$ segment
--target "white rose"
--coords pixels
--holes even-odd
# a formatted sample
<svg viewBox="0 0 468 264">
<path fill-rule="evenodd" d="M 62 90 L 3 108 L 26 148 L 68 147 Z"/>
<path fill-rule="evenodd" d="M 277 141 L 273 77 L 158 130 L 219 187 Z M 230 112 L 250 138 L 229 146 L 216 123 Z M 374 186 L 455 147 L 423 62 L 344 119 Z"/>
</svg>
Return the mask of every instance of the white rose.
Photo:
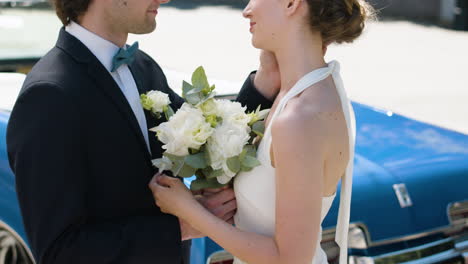
<svg viewBox="0 0 468 264">
<path fill-rule="evenodd" d="M 222 99 L 216 101 L 217 103 L 218 114 L 217 115 L 221 117 L 223 121 L 234 122 L 241 126 L 247 126 L 251 119 L 251 117 L 250 116 L 246 114 L 246 107 L 242 107 L 242 105 L 238 102 L 234 102 L 227 100 Z"/>
<path fill-rule="evenodd" d="M 162 146 L 168 153 L 179 156 L 185 156 L 189 154 L 189 148 L 198 149 L 202 146 L 214 131 L 210 124 L 205 121 L 202 111 L 186 103 L 179 109 L 169 120 L 150 130 L 157 133 L 158 139 L 166 145 Z"/>
<path fill-rule="evenodd" d="M 158 91 L 154 91 L 154 90 L 147 93 L 147 98 L 152 101 L 150 102 L 152 103 L 151 107 L 151 111 L 155 113 L 162 113 L 164 108 L 165 107 L 171 103 L 168 94 Z"/>
<path fill-rule="evenodd" d="M 242 152 L 244 146 L 247 144 L 250 137 L 249 135 L 249 131 L 243 127 L 229 122 L 222 122 L 224 123 L 217 127 L 211 136 L 207 141 L 207 147 L 209 154 L 211 163 L 211 167 L 215 170 L 222 169 L 226 175 L 231 177 L 236 176 L 234 172 L 230 171 L 227 165 L 227 159 L 237 156 Z"/>
</svg>

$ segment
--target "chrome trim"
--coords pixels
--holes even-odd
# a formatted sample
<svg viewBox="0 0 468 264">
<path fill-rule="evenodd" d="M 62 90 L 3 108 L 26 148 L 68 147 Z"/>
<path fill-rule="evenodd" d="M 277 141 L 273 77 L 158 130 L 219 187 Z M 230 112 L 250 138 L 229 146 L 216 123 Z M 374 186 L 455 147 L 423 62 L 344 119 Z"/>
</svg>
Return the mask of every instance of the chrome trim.
<svg viewBox="0 0 468 264">
<path fill-rule="evenodd" d="M 2 230 L 2 229 L 6 231 L 16 240 L 17 240 L 25 251 L 28 257 L 29 257 L 30 263 L 34 264 L 35 262 L 33 255 L 30 249 L 22 238 L 17 234 L 15 230 L 14 230 L 7 224 L 1 220 L 0 221 L 0 230 Z"/>
<path fill-rule="evenodd" d="M 332 227 L 334 228 L 329 228 L 322 231 L 322 243 L 331 241 L 335 239 L 336 228 Z M 371 240 L 370 239 L 370 234 L 369 234 L 367 226 L 365 224 L 358 222 L 356 223 L 350 223 L 349 225 L 349 229 L 356 228 L 360 228 L 363 230 L 367 244 L 369 244 Z"/>
<path fill-rule="evenodd" d="M 400 204 L 401 208 L 404 208 L 411 207 L 413 204 L 407 188 L 405 184 L 403 183 L 399 184 L 395 184 L 394 183 L 393 188 Z"/>
<path fill-rule="evenodd" d="M 420 233 L 394 238 L 387 239 L 383 240 L 373 241 L 367 227 L 364 223 L 359 222 L 355 223 L 350 223 L 350 228 L 355 227 L 360 227 L 364 232 L 368 246 L 369 247 L 381 246 L 421 238 L 427 236 L 433 235 L 439 233 L 443 233 L 448 234 L 460 232 L 466 227 L 468 227 L 468 223 L 460 223 L 455 225 L 447 226 L 435 229 Z M 322 242 L 326 242 L 329 241 L 334 240 L 335 234 L 335 227 L 323 230 L 322 235 Z"/>
<path fill-rule="evenodd" d="M 378 258 L 383 258 L 392 257 L 405 254 L 416 252 L 420 252 L 423 250 L 443 245 L 452 245 L 451 248 L 454 248 L 454 242 L 452 238 L 447 238 L 440 240 L 436 241 L 422 245 L 411 248 L 405 249 L 402 250 L 389 253 L 378 256 Z"/>
<path fill-rule="evenodd" d="M 465 237 L 463 241 L 457 242 L 455 244 L 455 248 L 456 250 L 461 252 L 468 253 L 468 237 Z"/>
<path fill-rule="evenodd" d="M 443 261 L 447 261 L 451 259 L 455 259 L 459 258 L 459 260 L 452 263 L 462 264 L 464 263 L 459 253 L 454 250 L 450 250 L 443 252 L 426 257 L 418 259 L 411 261 L 400 263 L 403 264 L 424 264 L 439 263 Z M 380 264 L 378 262 L 378 260 L 376 264 Z"/>
<path fill-rule="evenodd" d="M 353 227 L 349 228 L 348 237 L 348 248 L 359 249 L 367 249 L 368 247 L 368 240 L 364 230 L 360 227 L 356 226 L 357 227 Z"/>
<path fill-rule="evenodd" d="M 454 240 L 451 238 L 447 238 L 420 246 L 371 257 L 366 256 L 361 259 L 368 263 L 370 261 L 376 264 L 393 263 L 420 264 L 439 263 L 439 261 L 462 258 L 462 253 L 454 248 Z M 362 257 L 356 256 L 351 256 L 357 264 L 359 260 Z M 459 262 L 455 261 L 454 263 L 458 263 L 462 264 L 464 262 Z M 432 255 L 430 251 L 435 251 Z"/>
<path fill-rule="evenodd" d="M 468 218 L 464 218 L 455 220 L 453 219 L 453 215 L 462 215 L 467 214 L 468 216 L 468 200 L 463 200 L 465 201 L 460 201 L 449 204 L 447 208 L 447 212 L 449 219 L 449 221 L 453 224 L 459 225 L 464 224 L 468 227 Z"/>
<path fill-rule="evenodd" d="M 210 263 L 215 262 L 231 260 L 234 258 L 233 255 L 228 252 L 224 250 L 222 250 L 214 252 L 207 258 L 206 263 L 207 264 L 212 264 Z"/>
<path fill-rule="evenodd" d="M 449 227 L 444 227 L 416 234 L 400 237 L 392 239 L 376 241 L 377 242 L 371 242 L 370 241 L 369 246 L 380 246 L 385 245 L 412 240 L 432 235 L 439 233 L 451 233 L 458 232 L 463 230 L 464 226 L 447 226 Z"/>
</svg>

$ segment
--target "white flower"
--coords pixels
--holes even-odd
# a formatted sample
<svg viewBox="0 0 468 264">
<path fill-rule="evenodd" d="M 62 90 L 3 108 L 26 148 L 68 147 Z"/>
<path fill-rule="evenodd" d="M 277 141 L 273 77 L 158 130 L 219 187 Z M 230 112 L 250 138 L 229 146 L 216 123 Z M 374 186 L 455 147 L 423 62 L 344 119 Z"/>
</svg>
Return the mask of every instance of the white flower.
<svg viewBox="0 0 468 264">
<path fill-rule="evenodd" d="M 249 134 L 250 131 L 241 126 L 228 122 L 224 122 L 219 126 L 217 127 L 211 136 L 207 141 L 207 147 L 210 157 L 211 167 L 215 170 L 223 169 L 225 174 L 230 177 L 234 177 L 235 173 L 230 170 L 227 165 L 227 159 L 237 156 L 242 152 L 244 146 L 247 144 L 250 137 Z"/>
<path fill-rule="evenodd" d="M 189 154 L 189 148 L 198 149 L 202 146 L 214 131 L 210 124 L 206 122 L 201 110 L 193 107 L 185 102 L 180 109 L 167 121 L 150 130 L 157 133 L 158 139 L 166 145 L 161 146 L 170 154 L 178 156 L 185 156 Z"/>
<path fill-rule="evenodd" d="M 168 157 L 164 156 L 161 158 L 152 160 L 152 164 L 160 170 L 157 172 L 161 173 L 166 170 L 171 170 L 173 165 L 172 166 L 172 162 Z"/>
<path fill-rule="evenodd" d="M 222 99 L 216 101 L 217 105 L 218 112 L 217 115 L 221 117 L 223 120 L 223 122 L 227 121 L 229 122 L 233 122 L 241 126 L 247 126 L 251 119 L 251 117 L 250 116 L 246 114 L 246 107 L 242 107 L 242 105 L 238 102 L 234 102 L 227 100 Z"/>
<path fill-rule="evenodd" d="M 227 184 L 232 178 L 232 177 L 225 175 L 221 175 L 223 176 L 218 176 L 217 179 L 218 183 L 223 184 Z"/>
<path fill-rule="evenodd" d="M 218 115 L 218 109 L 216 100 L 212 98 L 213 99 L 210 99 L 201 104 L 199 107 L 201 109 L 205 116 L 216 115 Z"/>
<path fill-rule="evenodd" d="M 268 115 L 270 111 L 270 109 L 265 109 L 260 111 L 259 108 L 257 110 L 249 114 L 248 114 L 251 120 L 250 120 L 249 124 L 250 126 L 254 124 L 256 122 L 260 120 L 264 120 Z"/>
<path fill-rule="evenodd" d="M 161 113 L 163 112 L 165 107 L 166 107 L 171 103 L 168 94 L 158 91 L 156 91 L 152 90 L 146 94 L 148 102 L 148 103 L 151 107 L 151 111 L 154 113 Z"/>
</svg>

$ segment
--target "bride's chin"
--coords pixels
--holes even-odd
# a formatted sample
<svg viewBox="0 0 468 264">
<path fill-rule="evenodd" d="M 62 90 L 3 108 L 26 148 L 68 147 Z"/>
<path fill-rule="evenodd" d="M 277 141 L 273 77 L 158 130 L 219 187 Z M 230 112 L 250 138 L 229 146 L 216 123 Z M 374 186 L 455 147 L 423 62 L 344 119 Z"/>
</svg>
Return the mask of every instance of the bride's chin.
<svg viewBox="0 0 468 264">
<path fill-rule="evenodd" d="M 254 38 L 252 38 L 251 42 L 253 47 L 254 47 L 258 49 L 262 49 L 263 45 L 262 47 L 261 43 L 259 43 L 259 41 Z"/>
</svg>

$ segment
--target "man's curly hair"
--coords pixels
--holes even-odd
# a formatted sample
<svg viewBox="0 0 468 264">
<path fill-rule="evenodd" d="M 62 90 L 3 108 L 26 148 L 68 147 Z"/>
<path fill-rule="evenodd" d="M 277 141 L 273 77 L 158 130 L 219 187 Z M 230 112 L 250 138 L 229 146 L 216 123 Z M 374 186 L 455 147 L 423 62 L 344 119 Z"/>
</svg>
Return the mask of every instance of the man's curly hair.
<svg viewBox="0 0 468 264">
<path fill-rule="evenodd" d="M 64 25 L 68 25 L 72 21 L 77 21 L 78 17 L 86 12 L 91 1 L 92 0 L 50 0 L 54 7 L 57 15 Z"/>
</svg>

